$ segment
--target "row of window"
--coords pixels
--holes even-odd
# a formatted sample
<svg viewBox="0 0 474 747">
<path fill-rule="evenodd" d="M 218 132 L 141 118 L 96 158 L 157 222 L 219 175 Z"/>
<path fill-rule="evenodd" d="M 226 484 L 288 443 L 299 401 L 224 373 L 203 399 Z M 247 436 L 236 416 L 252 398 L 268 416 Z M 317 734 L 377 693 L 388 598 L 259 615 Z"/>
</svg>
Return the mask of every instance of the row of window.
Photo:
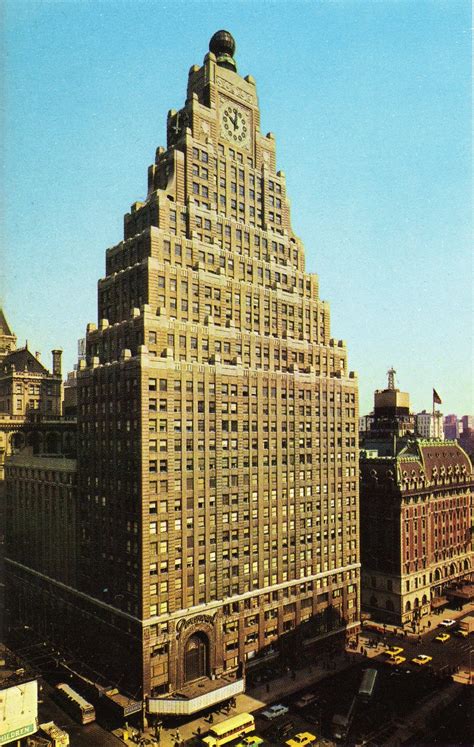
<svg viewBox="0 0 474 747">
<path fill-rule="evenodd" d="M 255 397 L 259 395 L 265 398 L 271 397 L 276 398 L 279 393 L 281 400 L 294 399 L 298 395 L 297 399 L 319 400 L 322 392 L 323 400 L 326 393 L 330 402 L 336 402 L 355 403 L 356 397 L 355 392 L 346 392 L 321 390 L 313 388 L 281 387 L 278 391 L 276 386 L 270 386 L 263 384 L 260 388 L 256 385 L 220 383 L 220 392 L 223 397 Z M 189 393 L 195 392 L 204 394 L 205 389 L 212 398 L 216 395 L 216 382 L 209 382 L 188 380 L 184 382 L 179 379 L 154 378 L 150 377 L 148 381 L 148 391 L 155 391 L 166 392 L 171 391 L 178 392 L 185 391 Z M 346 416 L 355 417 L 355 408 L 346 408 Z M 111 394 L 115 391 L 111 383 Z"/>
</svg>

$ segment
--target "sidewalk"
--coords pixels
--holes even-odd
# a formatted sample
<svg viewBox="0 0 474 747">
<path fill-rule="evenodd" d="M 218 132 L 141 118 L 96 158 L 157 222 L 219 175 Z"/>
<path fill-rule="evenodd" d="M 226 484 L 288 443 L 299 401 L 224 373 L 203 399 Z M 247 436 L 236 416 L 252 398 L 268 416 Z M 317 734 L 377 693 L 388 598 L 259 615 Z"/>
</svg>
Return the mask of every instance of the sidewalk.
<svg viewBox="0 0 474 747">
<path fill-rule="evenodd" d="M 227 713 L 214 713 L 214 725 L 239 713 L 251 713 L 262 708 L 266 705 L 311 685 L 331 674 L 341 671 L 362 658 L 362 654 L 355 652 L 338 655 L 332 660 L 333 668 L 329 669 L 320 664 L 309 666 L 297 672 L 294 679 L 291 672 L 277 678 L 266 684 L 250 688 L 247 692 L 236 696 L 236 706 Z M 187 741 L 197 736 L 199 727 L 202 735 L 209 730 L 211 724 L 202 717 L 197 717 L 196 719 L 180 726 L 178 730 L 181 741 Z M 159 747 L 173 747 L 176 743 L 176 729 L 161 729 Z M 130 740 L 123 740 L 126 744 L 133 745 L 138 743 Z M 153 730 L 149 729 L 146 738 L 152 738 Z"/>
<path fill-rule="evenodd" d="M 365 636 L 373 630 L 375 634 L 377 629 L 385 629 L 387 634 L 402 636 L 412 640 L 417 639 L 419 634 L 423 634 L 438 627 L 439 623 L 444 619 L 457 619 L 466 615 L 474 613 L 474 603 L 470 603 L 465 605 L 462 610 L 455 610 L 448 607 L 437 613 L 431 613 L 421 618 L 414 633 L 411 626 L 407 625 L 403 628 L 399 626 L 374 622 L 369 620 L 364 622 L 361 635 Z"/>
</svg>

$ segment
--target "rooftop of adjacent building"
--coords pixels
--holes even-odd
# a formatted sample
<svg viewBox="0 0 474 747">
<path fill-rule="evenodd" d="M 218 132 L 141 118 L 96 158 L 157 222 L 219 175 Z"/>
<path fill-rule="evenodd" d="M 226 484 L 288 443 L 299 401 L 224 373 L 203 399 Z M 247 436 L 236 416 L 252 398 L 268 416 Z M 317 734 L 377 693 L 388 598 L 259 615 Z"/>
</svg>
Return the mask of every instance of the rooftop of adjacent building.
<svg viewBox="0 0 474 747">
<path fill-rule="evenodd" d="M 28 342 L 24 347 L 18 348 L 7 353 L 3 359 L 1 366 L 0 371 L 4 373 L 17 372 L 25 372 L 44 375 L 50 373 L 41 362 L 39 358 L 39 353 L 33 354 L 28 348 Z"/>
<path fill-rule="evenodd" d="M 10 351 L 5 354 L 0 364 L 0 373 L 6 374 L 19 373 L 38 374 L 44 376 L 61 376 L 60 361 L 62 351 L 58 350 L 52 350 L 52 357 L 53 369 L 51 373 L 41 361 L 39 352 L 34 353 L 28 349 L 28 341 L 24 346 Z"/>
<path fill-rule="evenodd" d="M 15 336 L 10 327 L 6 318 L 3 308 L 0 307 L 0 336 L 16 337 Z"/>
<path fill-rule="evenodd" d="M 412 490 L 414 486 L 418 489 L 425 487 L 443 484 L 462 485 L 473 485 L 473 467 L 469 456 L 456 441 L 427 440 L 409 435 L 398 438 L 394 436 L 392 439 L 372 438 L 365 439 L 361 451 L 361 476 L 362 480 L 371 478 L 380 482 L 390 480 L 396 483 L 404 490 Z"/>
<path fill-rule="evenodd" d="M 44 470 L 48 470 L 62 472 L 76 472 L 77 461 L 61 454 L 40 454 L 36 455 L 30 454 L 20 453 L 9 456 L 6 464 L 9 468 L 16 467 Z"/>
<path fill-rule="evenodd" d="M 30 669 L 24 666 L 11 651 L 0 643 L 0 690 L 4 690 L 11 687 L 15 687 L 24 683 L 33 681 L 37 679 L 37 675 Z"/>
</svg>

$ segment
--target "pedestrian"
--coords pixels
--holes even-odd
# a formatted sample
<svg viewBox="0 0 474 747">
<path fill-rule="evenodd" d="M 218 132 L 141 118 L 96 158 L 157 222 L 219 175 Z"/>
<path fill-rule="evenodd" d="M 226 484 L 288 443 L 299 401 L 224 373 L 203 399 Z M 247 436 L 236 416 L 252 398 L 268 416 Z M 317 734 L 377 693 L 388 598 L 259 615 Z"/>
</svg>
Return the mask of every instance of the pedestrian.
<svg viewBox="0 0 474 747">
<path fill-rule="evenodd" d="M 201 728 L 199 725 L 197 728 L 197 736 L 199 737 L 201 734 Z"/>
</svg>

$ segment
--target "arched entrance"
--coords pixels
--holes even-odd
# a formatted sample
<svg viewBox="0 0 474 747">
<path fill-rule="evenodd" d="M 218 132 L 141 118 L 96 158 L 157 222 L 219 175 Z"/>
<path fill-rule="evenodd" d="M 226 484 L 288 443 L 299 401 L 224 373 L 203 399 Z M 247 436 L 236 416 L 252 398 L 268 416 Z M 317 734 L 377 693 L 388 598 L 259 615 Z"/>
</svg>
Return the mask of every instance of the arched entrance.
<svg viewBox="0 0 474 747">
<path fill-rule="evenodd" d="M 12 453 L 17 453 L 21 451 L 24 447 L 25 443 L 25 439 L 23 433 L 14 433 L 11 438 L 11 443 Z"/>
<path fill-rule="evenodd" d="M 184 654 L 184 674 L 185 682 L 189 682 L 208 675 L 209 643 L 207 636 L 201 633 L 192 634 L 186 643 Z"/>
</svg>

